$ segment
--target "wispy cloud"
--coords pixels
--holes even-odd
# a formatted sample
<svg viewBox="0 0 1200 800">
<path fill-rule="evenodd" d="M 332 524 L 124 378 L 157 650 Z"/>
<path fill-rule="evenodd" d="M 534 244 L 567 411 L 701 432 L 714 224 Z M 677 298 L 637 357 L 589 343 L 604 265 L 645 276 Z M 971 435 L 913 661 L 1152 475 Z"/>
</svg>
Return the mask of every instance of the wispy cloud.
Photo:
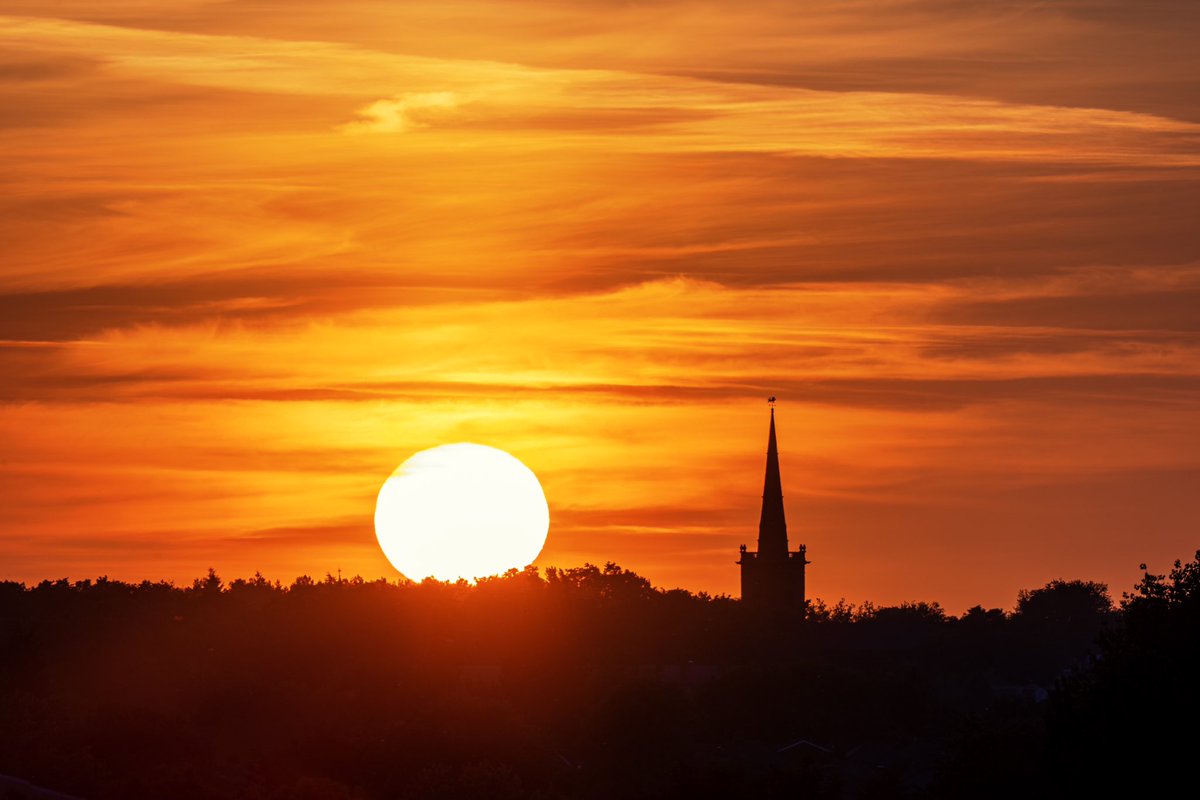
<svg viewBox="0 0 1200 800">
<path fill-rule="evenodd" d="M 439 119 L 444 119 L 460 107 L 461 101 L 453 92 L 430 92 L 398 95 L 394 98 L 377 100 L 358 111 L 358 119 L 342 126 L 341 131 L 351 134 L 376 133 L 403 133 L 429 126 Z"/>
</svg>

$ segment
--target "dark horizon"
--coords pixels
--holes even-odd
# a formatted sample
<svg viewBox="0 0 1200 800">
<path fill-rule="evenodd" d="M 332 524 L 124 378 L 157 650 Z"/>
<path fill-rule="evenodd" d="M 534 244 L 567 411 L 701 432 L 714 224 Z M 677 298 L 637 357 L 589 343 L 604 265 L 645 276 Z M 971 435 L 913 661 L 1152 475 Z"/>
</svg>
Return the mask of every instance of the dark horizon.
<svg viewBox="0 0 1200 800">
<path fill-rule="evenodd" d="M 725 557 L 752 540 L 761 482 L 762 398 L 778 395 L 784 503 L 794 544 L 809 547 L 808 593 L 890 603 L 921 595 L 953 608 L 1009 603 L 1011 590 L 1073 573 L 1125 587 L 1141 562 L 1165 563 L 1194 545 L 1200 498 L 1200 18 L 1195 0 L 990 0 L 816 0 L 749 4 L 727 0 L 568 3 L 551 0 L 356 0 L 343 4 L 266 0 L 0 0 L 0 372 L 0 565 L 27 582 L 54 573 L 186 579 L 213 563 L 222 573 L 294 576 L 334 563 L 350 573 L 390 574 L 369 524 L 382 483 L 413 454 L 455 442 L 493 446 L 521 460 L 541 481 L 552 517 L 540 565 L 617 561 L 660 584 L 734 595 L 741 579 Z"/>
<path fill-rule="evenodd" d="M 435 584 L 446 587 L 457 586 L 474 587 L 478 584 L 530 573 L 544 577 L 549 572 L 565 573 L 575 570 L 614 568 L 637 575 L 636 571 L 627 569 L 611 560 L 598 564 L 587 562 L 573 566 L 546 565 L 530 565 L 523 570 L 513 569 L 507 572 L 469 580 L 443 581 L 430 576 L 419 579 L 382 575 L 373 578 L 357 574 L 342 574 L 338 568 L 297 575 L 288 580 L 256 570 L 248 575 L 223 575 L 214 567 L 210 567 L 189 580 L 177 581 L 167 578 L 119 578 L 104 573 L 85 577 L 55 576 L 29 581 L 13 580 L 0 575 L 0 585 L 16 585 L 28 590 L 48 586 L 86 586 L 102 583 L 132 587 L 147 585 L 168 587 L 186 591 L 216 575 L 225 588 L 236 582 L 247 583 L 262 580 L 271 586 L 286 590 L 297 585 L 341 583 L 376 584 L 399 587 Z M 941 608 L 948 617 L 960 616 L 976 606 L 996 608 L 1008 613 L 1015 610 L 1021 593 L 1038 587 L 1015 587 L 1012 605 L 990 606 L 982 602 L 971 603 L 960 611 L 947 608 L 934 598 L 916 596 L 891 603 L 880 602 L 869 597 L 857 602 L 840 595 L 806 597 L 806 606 L 842 604 L 851 607 L 883 608 L 919 605 Z M 1137 581 L 1125 587 L 1113 587 L 1084 575 L 1062 575 L 1043 584 L 1076 582 L 1103 586 L 1113 597 L 1114 607 L 1125 594 L 1136 587 Z M 660 586 L 651 584 L 654 591 L 667 593 L 680 592 L 700 597 L 741 602 L 737 594 L 697 592 L 678 586 Z M 1138 573 L 1155 572 L 1156 565 L 1143 563 L 1134 567 Z M 1169 563 L 1159 569 L 1169 569 Z"/>
<path fill-rule="evenodd" d="M 1021 593 L 1013 613 L 976 607 L 957 619 L 928 602 L 866 609 L 812 608 L 806 620 L 779 617 L 732 600 L 655 589 L 642 577 L 613 565 L 515 574 L 470 585 L 307 580 L 285 588 L 258 579 L 223 582 L 212 573 L 187 588 L 113 582 L 47 583 L 28 588 L 0 581 L 0 772 L 91 800 L 220 800 L 232 796 L 270 800 L 431 800 L 484 795 L 501 800 L 578 800 L 606 797 L 683 799 L 798 796 L 821 800 L 959 800 L 963 797 L 1066 796 L 1175 781 L 1192 745 L 1165 721 L 1195 712 L 1194 674 L 1200 663 L 1200 551 L 1166 575 L 1150 574 L 1115 607 L 1102 584 L 1066 580 Z"/>
</svg>

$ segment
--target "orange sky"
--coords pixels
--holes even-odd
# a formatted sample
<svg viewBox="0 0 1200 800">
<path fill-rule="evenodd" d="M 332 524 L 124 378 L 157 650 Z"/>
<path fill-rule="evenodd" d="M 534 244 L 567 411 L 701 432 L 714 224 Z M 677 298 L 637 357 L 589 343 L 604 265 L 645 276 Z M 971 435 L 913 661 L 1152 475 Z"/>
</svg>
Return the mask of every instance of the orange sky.
<svg viewBox="0 0 1200 800">
<path fill-rule="evenodd" d="M 541 476 L 553 517 L 542 565 L 616 561 L 664 586 L 737 593 L 737 546 L 755 539 L 769 394 L 778 394 L 783 477 L 792 543 L 809 545 L 811 595 L 860 601 L 940 600 L 953 612 L 975 603 L 1011 607 L 1017 591 L 1057 577 L 1107 580 L 1118 595 L 1136 580 L 1140 560 L 1160 569 L 1200 545 L 1200 6 L 1190 0 L 704 2 L 430 2 L 278 0 L 0 0 L 0 580 L 96 576 L 189 580 L 212 565 L 224 574 L 397 576 L 378 551 L 371 525 L 375 492 L 396 465 L 421 447 L 465 439 L 508 449 Z"/>
</svg>

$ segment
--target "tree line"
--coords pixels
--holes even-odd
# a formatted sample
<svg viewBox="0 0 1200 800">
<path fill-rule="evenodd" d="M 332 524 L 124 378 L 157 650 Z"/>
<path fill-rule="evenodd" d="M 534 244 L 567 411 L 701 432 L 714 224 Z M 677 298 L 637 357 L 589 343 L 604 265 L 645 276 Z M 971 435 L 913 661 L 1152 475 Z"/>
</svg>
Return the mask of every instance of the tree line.
<svg viewBox="0 0 1200 800">
<path fill-rule="evenodd" d="M 1115 604 L 1103 583 L 1063 579 L 1018 594 L 1012 610 L 976 607 L 957 617 L 926 601 L 887 606 L 811 602 L 805 621 L 767 618 L 729 597 L 655 588 L 646 578 L 613 564 L 514 571 L 475 584 L 299 577 L 288 586 L 257 575 L 226 582 L 212 570 L 189 586 L 105 579 L 0 584 L 0 773 L 87 798 L 516 798 L 683 797 L 944 798 L 1072 795 L 1135 781 L 1142 790 L 1186 760 L 1189 741 L 1166 721 L 1195 719 L 1200 633 L 1200 551 L 1196 560 L 1144 578 Z"/>
</svg>

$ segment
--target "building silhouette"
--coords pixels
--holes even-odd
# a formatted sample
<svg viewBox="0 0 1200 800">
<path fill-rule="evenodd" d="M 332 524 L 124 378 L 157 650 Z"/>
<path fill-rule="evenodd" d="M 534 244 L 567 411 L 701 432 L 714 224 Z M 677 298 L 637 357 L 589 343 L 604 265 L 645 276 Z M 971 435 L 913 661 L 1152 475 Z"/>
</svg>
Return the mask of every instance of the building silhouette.
<svg viewBox="0 0 1200 800">
<path fill-rule="evenodd" d="M 801 544 L 797 551 L 789 551 L 782 491 L 774 412 L 774 398 L 772 396 L 766 467 L 757 545 L 757 551 L 748 550 L 744 543 L 740 548 L 741 592 L 743 602 L 766 613 L 802 617 L 805 609 L 805 570 L 807 563 L 805 545 Z"/>
</svg>

